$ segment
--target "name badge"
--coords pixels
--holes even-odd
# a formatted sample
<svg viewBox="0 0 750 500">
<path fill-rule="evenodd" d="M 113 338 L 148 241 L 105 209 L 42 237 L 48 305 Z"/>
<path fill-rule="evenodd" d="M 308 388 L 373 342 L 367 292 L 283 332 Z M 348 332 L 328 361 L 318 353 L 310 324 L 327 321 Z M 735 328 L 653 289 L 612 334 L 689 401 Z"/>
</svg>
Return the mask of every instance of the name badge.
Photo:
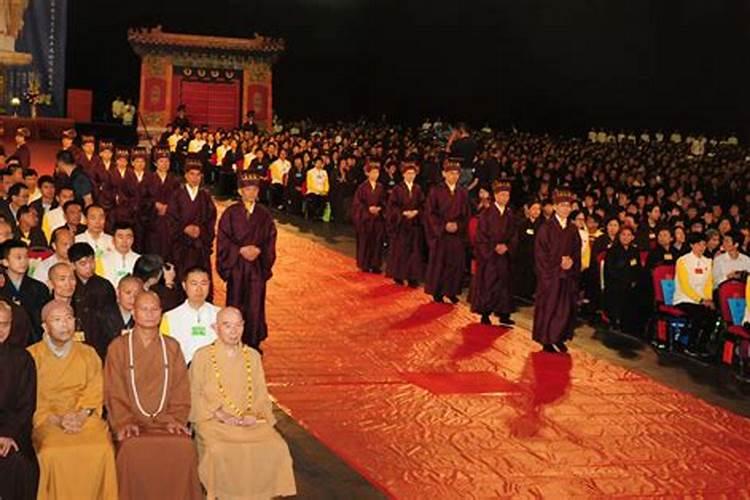
<svg viewBox="0 0 750 500">
<path fill-rule="evenodd" d="M 529 228 L 529 229 L 526 230 L 526 234 L 530 235 L 534 235 L 534 229 Z"/>
<path fill-rule="evenodd" d="M 206 336 L 206 327 L 202 325 L 197 325 L 192 327 L 191 332 L 192 336 L 197 336 L 202 337 Z"/>
<path fill-rule="evenodd" d="M 630 260 L 630 266 L 636 266 L 637 264 L 637 259 L 634 258 Z"/>
<path fill-rule="evenodd" d="M 703 274 L 703 269 L 701 268 L 696 268 L 695 270 L 695 274 L 699 274 L 699 275 Z"/>
<path fill-rule="evenodd" d="M 117 278 L 122 278 L 129 274 L 127 270 L 121 270 L 117 271 Z"/>
<path fill-rule="evenodd" d="M 99 259 L 104 255 L 104 251 L 101 249 L 97 248 L 95 252 L 95 256 L 98 260 Z"/>
<path fill-rule="evenodd" d="M 85 333 L 82 331 L 75 331 L 73 335 L 73 340 L 79 342 L 85 342 Z"/>
<path fill-rule="evenodd" d="M 669 254 L 664 254 L 664 260 L 671 260 L 673 259 L 672 254 L 667 253 Z"/>
</svg>

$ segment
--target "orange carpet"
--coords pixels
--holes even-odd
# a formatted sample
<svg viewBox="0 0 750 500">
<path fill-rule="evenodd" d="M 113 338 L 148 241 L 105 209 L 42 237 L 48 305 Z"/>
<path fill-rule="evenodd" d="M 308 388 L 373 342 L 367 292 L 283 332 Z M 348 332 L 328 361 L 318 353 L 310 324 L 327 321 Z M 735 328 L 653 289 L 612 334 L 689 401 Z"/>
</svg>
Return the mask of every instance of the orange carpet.
<svg viewBox="0 0 750 500">
<path fill-rule="evenodd" d="M 454 499 L 516 497 L 576 498 L 626 496 L 692 497 L 750 497 L 750 421 L 575 349 L 567 356 L 538 353 L 527 330 L 480 326 L 465 306 L 434 305 L 422 291 L 396 287 L 383 277 L 357 273 L 353 260 L 280 227 L 275 275 L 269 286 L 268 303 L 270 334 L 264 361 L 271 392 L 291 416 L 387 494 L 397 498 Z"/>
</svg>

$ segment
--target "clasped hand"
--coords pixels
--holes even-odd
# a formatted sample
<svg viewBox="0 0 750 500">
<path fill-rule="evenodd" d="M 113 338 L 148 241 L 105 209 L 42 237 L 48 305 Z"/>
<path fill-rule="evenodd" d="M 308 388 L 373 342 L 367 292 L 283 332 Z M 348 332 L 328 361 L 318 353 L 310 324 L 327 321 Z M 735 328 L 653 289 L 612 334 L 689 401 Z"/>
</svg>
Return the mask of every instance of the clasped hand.
<svg viewBox="0 0 750 500">
<path fill-rule="evenodd" d="M 563 256 L 561 260 L 561 268 L 566 271 L 571 269 L 573 265 L 573 260 L 568 256 Z"/>
<path fill-rule="evenodd" d="M 259 255 L 260 255 L 261 251 L 257 246 L 253 245 L 247 245 L 240 248 L 240 255 L 247 260 L 252 262 L 252 261 L 256 260 Z"/>
<path fill-rule="evenodd" d="M 243 426 L 247 427 L 255 425 L 257 421 L 256 417 L 247 415 L 240 417 L 233 415 L 227 412 L 222 409 L 220 409 L 215 412 L 215 418 L 221 422 L 228 425 L 239 426 Z"/>
</svg>

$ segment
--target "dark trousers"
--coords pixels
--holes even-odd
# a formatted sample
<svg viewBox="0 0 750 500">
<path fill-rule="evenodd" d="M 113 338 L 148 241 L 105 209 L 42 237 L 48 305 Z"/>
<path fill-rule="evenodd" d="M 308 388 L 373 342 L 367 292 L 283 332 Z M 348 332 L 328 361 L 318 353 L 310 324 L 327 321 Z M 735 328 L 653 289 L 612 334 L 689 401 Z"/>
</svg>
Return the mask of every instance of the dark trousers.
<svg viewBox="0 0 750 500">
<path fill-rule="evenodd" d="M 716 319 L 716 315 L 715 311 L 703 305 L 690 303 L 680 303 L 675 306 L 683 311 L 688 317 L 691 323 L 692 327 L 689 333 L 689 339 L 688 348 L 692 351 L 704 351 L 710 335 L 714 327 Z"/>
<path fill-rule="evenodd" d="M 324 211 L 327 198 L 328 197 L 315 194 L 308 194 L 306 198 L 307 200 L 307 211 L 308 217 L 314 219 L 318 219 L 322 218 Z"/>
<path fill-rule="evenodd" d="M 275 208 L 283 208 L 284 204 L 284 188 L 283 184 L 271 184 L 270 189 L 271 202 L 271 206 Z"/>
</svg>

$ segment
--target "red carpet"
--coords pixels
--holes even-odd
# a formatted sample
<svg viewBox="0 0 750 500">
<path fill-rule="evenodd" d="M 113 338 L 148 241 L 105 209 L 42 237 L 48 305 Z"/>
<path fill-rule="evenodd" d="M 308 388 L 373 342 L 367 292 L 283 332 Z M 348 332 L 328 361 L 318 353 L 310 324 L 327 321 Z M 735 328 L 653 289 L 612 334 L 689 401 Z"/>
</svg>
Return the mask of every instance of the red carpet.
<svg viewBox="0 0 750 500">
<path fill-rule="evenodd" d="M 750 421 L 577 350 L 570 357 L 538 353 L 526 330 L 479 326 L 465 306 L 433 305 L 422 291 L 395 287 L 383 277 L 356 273 L 353 260 L 280 228 L 277 264 L 269 292 L 270 339 L 266 346 L 265 366 L 271 391 L 292 417 L 389 495 L 399 498 L 455 499 L 513 497 L 579 498 L 584 497 L 641 496 L 747 497 L 750 493 Z"/>
</svg>

